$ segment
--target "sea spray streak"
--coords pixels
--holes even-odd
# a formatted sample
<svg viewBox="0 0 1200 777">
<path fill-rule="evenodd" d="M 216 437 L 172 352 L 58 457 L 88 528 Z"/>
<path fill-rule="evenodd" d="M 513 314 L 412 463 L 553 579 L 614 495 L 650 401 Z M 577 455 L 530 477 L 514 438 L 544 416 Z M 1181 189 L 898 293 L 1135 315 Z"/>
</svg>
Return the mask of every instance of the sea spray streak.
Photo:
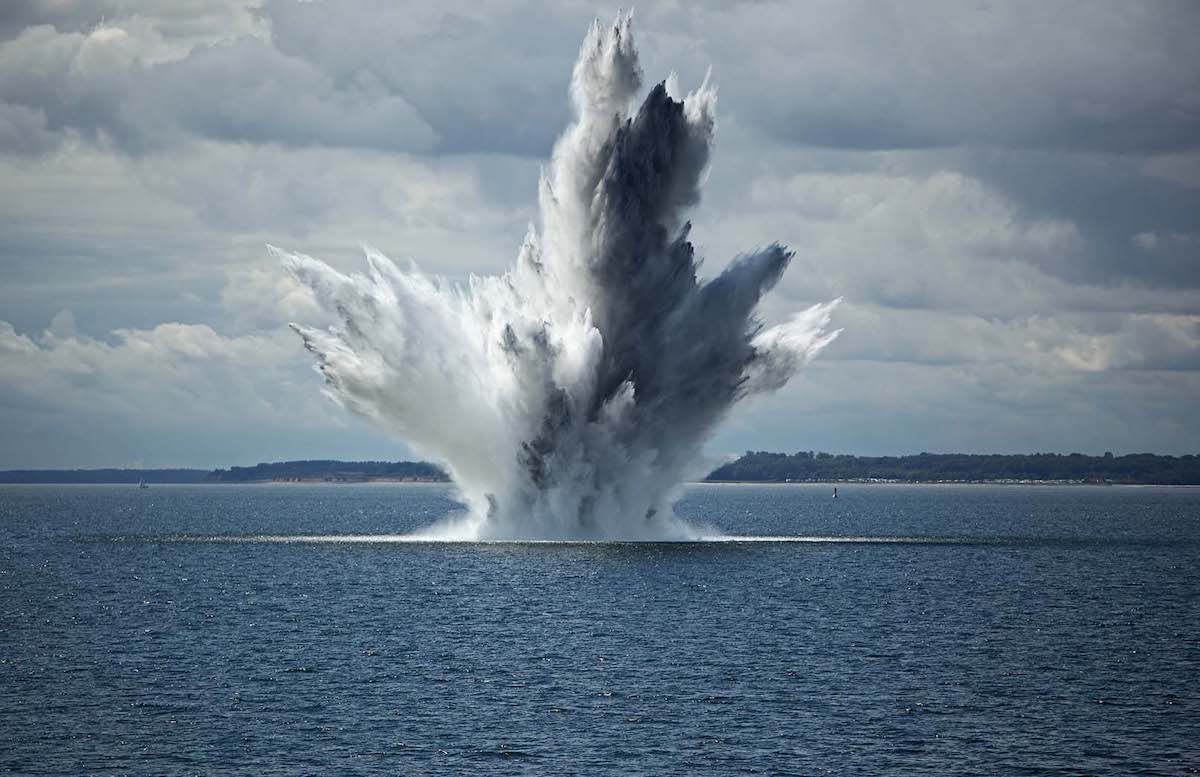
<svg viewBox="0 0 1200 777">
<path fill-rule="evenodd" d="M 713 139 L 716 95 L 708 81 L 678 101 L 673 77 L 653 87 L 635 113 L 629 114 L 642 77 L 627 16 L 610 26 L 592 25 L 574 68 L 570 91 L 575 119 L 557 143 L 539 188 L 540 230 L 531 226 L 513 269 L 499 277 L 472 277 L 465 287 L 398 266 L 368 247 L 368 275 L 345 275 L 308 256 L 271 250 L 341 323 L 327 331 L 293 324 L 316 359 L 329 397 L 408 441 L 414 449 L 446 465 L 470 513 L 440 530 L 449 539 L 689 539 L 703 534 L 675 517 L 670 507 L 679 484 L 697 475 L 702 445 L 737 399 L 778 388 L 839 333 L 825 331 L 836 301 L 808 309 L 780 326 L 764 329 L 753 314 L 761 296 L 779 280 L 793 254 L 778 244 L 738 257 L 717 277 L 702 283 L 684 212 L 697 202 Z"/>
</svg>

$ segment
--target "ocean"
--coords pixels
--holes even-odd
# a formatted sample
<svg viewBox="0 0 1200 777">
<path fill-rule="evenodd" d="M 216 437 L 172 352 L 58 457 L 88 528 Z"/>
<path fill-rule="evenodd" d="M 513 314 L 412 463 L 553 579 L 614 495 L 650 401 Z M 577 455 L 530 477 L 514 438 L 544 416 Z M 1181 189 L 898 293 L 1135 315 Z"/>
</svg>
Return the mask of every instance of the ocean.
<svg viewBox="0 0 1200 777">
<path fill-rule="evenodd" d="M 1200 488 L 840 485 L 836 501 L 829 485 L 688 486 L 676 512 L 716 534 L 776 538 L 768 541 L 659 544 L 454 544 L 393 542 L 388 537 L 424 527 L 456 506 L 446 485 L 0 486 L 0 772 L 19 774 L 678 774 L 1197 774 L 1200 761 Z"/>
</svg>

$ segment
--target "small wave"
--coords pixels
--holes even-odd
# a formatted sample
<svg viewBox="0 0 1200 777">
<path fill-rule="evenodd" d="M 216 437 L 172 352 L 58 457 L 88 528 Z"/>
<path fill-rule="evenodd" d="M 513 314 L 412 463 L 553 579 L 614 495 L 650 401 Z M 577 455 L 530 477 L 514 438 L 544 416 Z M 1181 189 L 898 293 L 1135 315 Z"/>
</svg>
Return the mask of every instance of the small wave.
<svg viewBox="0 0 1200 777">
<path fill-rule="evenodd" d="M 747 543 L 832 543 L 855 544 L 893 543 L 906 544 L 992 544 L 1004 542 L 1007 540 L 978 537 L 932 537 L 910 536 L 836 536 L 814 535 L 718 535 L 702 538 L 702 542 Z"/>
</svg>

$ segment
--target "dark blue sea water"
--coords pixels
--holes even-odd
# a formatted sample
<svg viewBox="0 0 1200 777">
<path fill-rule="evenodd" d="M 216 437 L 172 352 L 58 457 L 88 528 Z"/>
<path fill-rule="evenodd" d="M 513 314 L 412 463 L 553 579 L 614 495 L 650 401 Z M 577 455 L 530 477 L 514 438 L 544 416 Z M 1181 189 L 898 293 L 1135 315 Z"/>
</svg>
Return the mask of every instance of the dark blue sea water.
<svg viewBox="0 0 1200 777">
<path fill-rule="evenodd" d="M 443 486 L 0 487 L 0 772 L 27 774 L 890 774 L 1196 774 L 1200 756 L 1200 490 L 1125 487 L 841 486 L 837 501 L 824 486 L 715 486 L 690 488 L 678 512 L 737 534 L 915 540 L 621 545 L 487 545 L 209 541 L 232 536 L 390 534 L 423 526 L 453 507 Z"/>
</svg>

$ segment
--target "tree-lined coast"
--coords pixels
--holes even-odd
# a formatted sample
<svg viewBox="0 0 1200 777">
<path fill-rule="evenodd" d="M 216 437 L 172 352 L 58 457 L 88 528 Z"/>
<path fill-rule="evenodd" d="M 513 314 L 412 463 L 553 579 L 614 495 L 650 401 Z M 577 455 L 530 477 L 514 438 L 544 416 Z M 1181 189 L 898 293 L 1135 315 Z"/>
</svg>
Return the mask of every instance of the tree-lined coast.
<svg viewBox="0 0 1200 777">
<path fill-rule="evenodd" d="M 971 483 L 1062 483 L 1200 485 L 1200 455 L 1172 456 L 1141 454 L 1091 456 L 1080 454 L 930 454 L 871 457 L 805 451 L 789 454 L 758 451 L 748 453 L 713 470 L 705 482 L 795 483 L 814 482 Z M 0 471 L 0 483 L 60 484 L 113 483 L 182 484 L 300 482 L 305 483 L 448 482 L 447 474 L 435 464 L 419 461 L 373 461 L 305 460 L 264 463 L 220 469 L 53 469 Z"/>
</svg>

